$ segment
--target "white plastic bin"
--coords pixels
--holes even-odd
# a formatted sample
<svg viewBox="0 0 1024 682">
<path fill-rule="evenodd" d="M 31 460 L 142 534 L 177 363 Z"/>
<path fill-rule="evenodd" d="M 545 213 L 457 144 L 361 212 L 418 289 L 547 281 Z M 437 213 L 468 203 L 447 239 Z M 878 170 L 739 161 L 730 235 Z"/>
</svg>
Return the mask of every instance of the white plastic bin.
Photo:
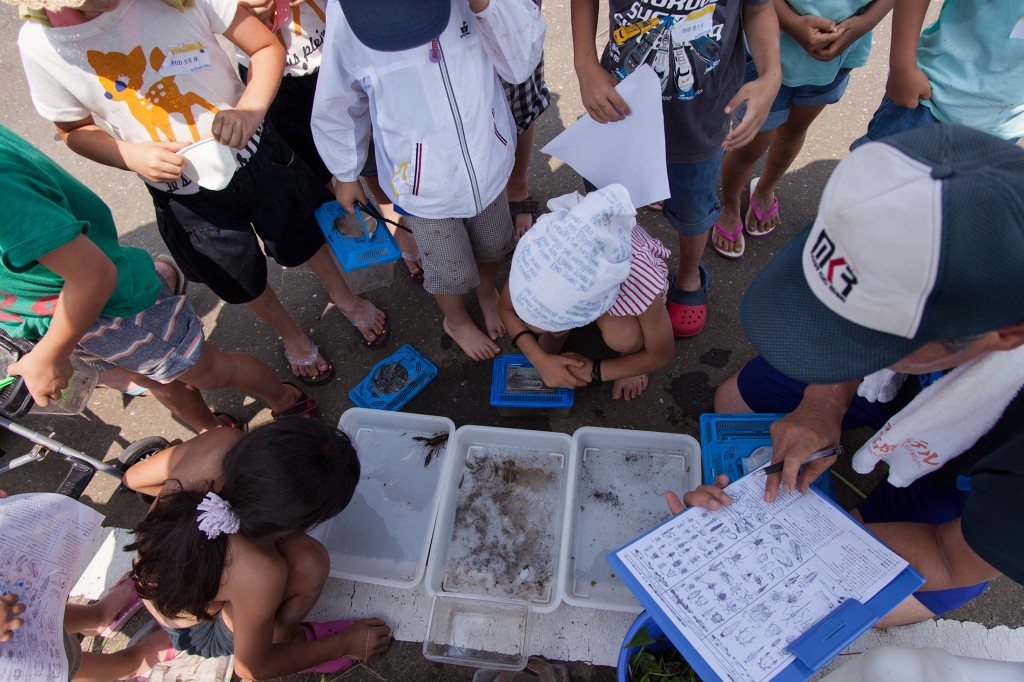
<svg viewBox="0 0 1024 682">
<path fill-rule="evenodd" d="M 330 576 L 402 588 L 414 587 L 422 578 L 442 490 L 441 483 L 450 464 L 451 434 L 456 430 L 452 421 L 442 417 L 358 408 L 351 408 L 342 415 L 338 426 L 353 440 L 360 458 L 361 478 L 351 503 L 342 513 L 309 533 L 326 545 L 331 561 Z M 436 451 L 426 464 L 430 448 L 413 438 L 427 438 L 447 432 L 450 442 Z"/>
<path fill-rule="evenodd" d="M 954 656 L 938 648 L 910 648 L 882 646 L 852 657 L 850 661 L 822 678 L 821 682 L 1024 682 L 1024 663 Z"/>
<path fill-rule="evenodd" d="M 663 522 L 670 515 L 663 494 L 670 489 L 682 494 L 700 484 L 700 445 L 690 435 L 593 427 L 581 427 L 572 436 L 572 451 L 560 563 L 562 573 L 562 599 L 575 606 L 639 613 L 642 608 L 625 585 L 613 572 L 605 558 L 612 552 Z"/>
</svg>

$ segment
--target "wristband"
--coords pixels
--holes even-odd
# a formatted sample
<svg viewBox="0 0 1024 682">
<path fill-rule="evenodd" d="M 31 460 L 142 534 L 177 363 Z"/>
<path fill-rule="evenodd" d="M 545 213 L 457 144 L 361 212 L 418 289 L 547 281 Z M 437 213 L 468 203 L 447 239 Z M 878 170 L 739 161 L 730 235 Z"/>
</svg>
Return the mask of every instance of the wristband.
<svg viewBox="0 0 1024 682">
<path fill-rule="evenodd" d="M 512 339 L 512 344 L 517 346 L 517 341 L 524 335 L 528 334 L 533 336 L 535 340 L 539 340 L 539 336 L 531 330 L 527 329 L 516 334 Z"/>
<path fill-rule="evenodd" d="M 598 384 L 603 383 L 601 376 L 601 367 L 602 359 L 595 359 L 592 364 L 592 369 L 590 385 Z"/>
</svg>

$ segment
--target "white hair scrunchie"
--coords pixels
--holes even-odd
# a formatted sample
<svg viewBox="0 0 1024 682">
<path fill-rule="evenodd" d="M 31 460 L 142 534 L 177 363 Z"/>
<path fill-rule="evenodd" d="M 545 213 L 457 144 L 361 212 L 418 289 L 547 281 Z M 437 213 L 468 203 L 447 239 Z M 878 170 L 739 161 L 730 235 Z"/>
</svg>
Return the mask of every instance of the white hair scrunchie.
<svg viewBox="0 0 1024 682">
<path fill-rule="evenodd" d="M 232 509 L 231 504 L 213 492 L 208 492 L 203 500 L 197 505 L 197 510 L 202 512 L 197 519 L 199 530 L 206 534 L 207 538 L 211 540 L 216 538 L 223 533 L 228 534 L 236 533 L 240 526 L 240 521 Z"/>
</svg>

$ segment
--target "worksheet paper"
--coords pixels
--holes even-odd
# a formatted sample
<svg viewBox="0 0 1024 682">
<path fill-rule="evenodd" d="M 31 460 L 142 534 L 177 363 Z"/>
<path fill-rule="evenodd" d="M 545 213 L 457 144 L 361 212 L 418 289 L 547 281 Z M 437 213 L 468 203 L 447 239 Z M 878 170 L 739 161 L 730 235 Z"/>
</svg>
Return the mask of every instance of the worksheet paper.
<svg viewBox="0 0 1024 682">
<path fill-rule="evenodd" d="M 12 639 L 0 643 L 0 680 L 16 680 L 20 682 L 45 682 L 68 679 L 68 666 L 64 649 L 62 628 L 65 605 L 73 584 L 74 572 L 83 552 L 90 547 L 104 516 L 69 497 L 49 493 L 16 495 L 0 500 L 0 594 L 16 593 L 27 608 L 23 616 L 25 625 L 14 632 Z"/>
<path fill-rule="evenodd" d="M 668 181 L 660 79 L 647 64 L 636 70 L 615 87 L 632 112 L 621 121 L 602 124 L 595 122 L 588 113 L 542 148 L 542 152 L 560 158 L 599 189 L 615 182 L 626 187 L 636 209 L 667 198 L 670 194 Z"/>
<path fill-rule="evenodd" d="M 848 516 L 818 494 L 782 493 L 771 505 L 763 500 L 765 477 L 751 474 L 726 487 L 733 503 L 715 512 L 693 507 L 615 553 L 697 651 L 721 678 L 732 682 L 769 680 L 795 660 L 785 647 L 849 597 L 865 603 L 905 569 L 908 563 L 887 548 Z"/>
</svg>

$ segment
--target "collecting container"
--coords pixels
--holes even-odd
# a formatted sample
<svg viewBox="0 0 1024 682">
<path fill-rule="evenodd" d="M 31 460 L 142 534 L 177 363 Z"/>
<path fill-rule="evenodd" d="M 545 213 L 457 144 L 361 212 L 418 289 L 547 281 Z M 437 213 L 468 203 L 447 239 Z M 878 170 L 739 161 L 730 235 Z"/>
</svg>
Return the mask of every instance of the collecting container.
<svg viewBox="0 0 1024 682">
<path fill-rule="evenodd" d="M 361 478 L 351 502 L 339 515 L 314 529 L 310 534 L 325 544 L 331 559 L 330 576 L 402 588 L 415 587 L 423 576 L 434 523 L 447 470 L 451 462 L 450 436 L 455 430 L 453 422 L 443 417 L 359 408 L 351 408 L 342 415 L 338 426 L 354 442 L 361 464 Z M 431 439 L 436 445 L 424 442 Z"/>
<path fill-rule="evenodd" d="M 317 221 L 350 289 L 357 295 L 392 284 L 395 263 L 401 256 L 401 250 L 394 238 L 386 227 L 378 225 L 372 217 L 364 215 L 357 206 L 354 216 L 348 214 L 337 201 L 330 201 L 318 207 L 315 212 Z"/>
<path fill-rule="evenodd" d="M 0 412 L 12 419 L 17 419 L 26 414 L 73 415 L 81 413 L 94 391 L 98 378 L 97 370 L 73 354 L 69 359 L 73 370 L 67 386 L 63 389 L 59 400 L 52 400 L 44 407 L 35 403 L 21 377 L 15 377 L 13 381 L 0 388 Z M 4 339 L 4 343 L 0 344 L 0 381 L 8 379 L 7 367 L 23 355 L 23 351 L 9 339 Z"/>
<path fill-rule="evenodd" d="M 499 415 L 507 417 L 568 417 L 574 402 L 574 390 L 569 388 L 552 388 L 544 385 L 539 373 L 523 354 L 510 354 L 496 357 L 493 362 L 492 380 L 490 398 L 490 405 L 497 408 Z"/>
<path fill-rule="evenodd" d="M 427 593 L 433 597 L 430 625 L 422 649 L 426 658 L 440 662 L 512 670 L 524 668 L 528 658 L 530 614 L 551 612 L 560 604 L 559 563 L 571 438 L 567 434 L 465 425 L 456 431 L 449 448 L 449 465 L 442 486 L 442 494 L 424 581 Z M 485 626 L 490 617 L 501 626 Z"/>
<path fill-rule="evenodd" d="M 433 364 L 410 344 L 405 344 L 391 355 L 375 364 L 366 377 L 350 391 L 349 397 L 356 406 L 381 410 L 397 411 L 403 407 L 435 378 L 439 372 Z"/>
<path fill-rule="evenodd" d="M 560 560 L 562 597 L 567 603 L 577 606 L 638 613 L 643 609 L 625 585 L 614 573 L 605 559 L 609 554 L 665 521 L 670 515 L 663 493 L 671 489 L 680 495 L 700 485 L 700 445 L 690 435 L 582 426 L 572 437 L 568 490 L 564 515 L 563 544 Z"/>
</svg>

